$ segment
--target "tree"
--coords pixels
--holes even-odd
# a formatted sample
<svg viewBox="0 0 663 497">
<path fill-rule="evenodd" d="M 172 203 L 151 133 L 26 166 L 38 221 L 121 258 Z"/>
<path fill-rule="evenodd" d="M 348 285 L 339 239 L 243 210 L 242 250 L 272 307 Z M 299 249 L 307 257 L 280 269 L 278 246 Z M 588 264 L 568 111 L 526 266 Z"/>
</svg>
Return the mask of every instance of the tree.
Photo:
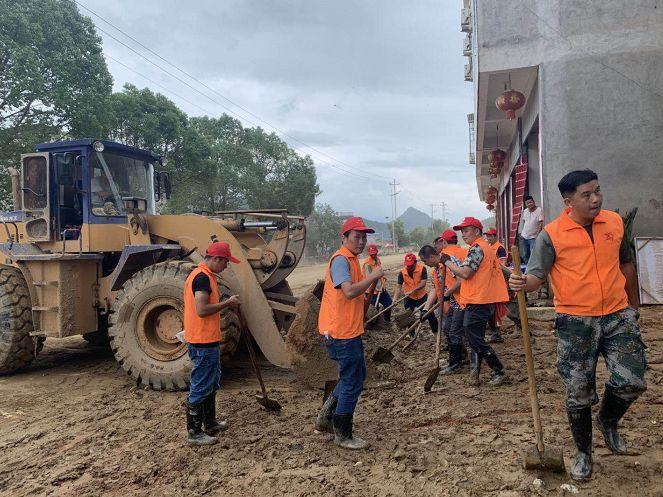
<svg viewBox="0 0 663 497">
<path fill-rule="evenodd" d="M 340 233 L 343 223 L 343 218 L 338 215 L 328 204 L 317 204 L 311 215 L 307 220 L 307 245 L 310 256 L 327 259 L 340 245 L 341 238 Z"/>
<path fill-rule="evenodd" d="M 432 245 L 435 238 L 437 238 L 444 231 L 450 227 L 448 223 L 439 219 L 435 219 L 433 223 L 433 228 L 427 227 L 428 228 L 416 227 L 408 233 L 408 240 L 419 247 L 427 244 Z"/>
<path fill-rule="evenodd" d="M 10 196 L 6 168 L 16 163 L 19 154 L 33 151 L 36 143 L 67 137 L 101 136 L 106 126 L 106 112 L 112 88 L 112 80 L 102 54 L 101 42 L 90 19 L 81 15 L 72 0 L 0 0 L 0 112 L 0 202 L 5 209 Z"/>
<path fill-rule="evenodd" d="M 399 219 L 396 219 L 395 222 L 389 223 L 389 228 L 391 233 L 395 233 L 398 246 L 402 246 L 407 245 L 410 243 L 408 235 L 406 233 L 403 221 Z"/>
</svg>

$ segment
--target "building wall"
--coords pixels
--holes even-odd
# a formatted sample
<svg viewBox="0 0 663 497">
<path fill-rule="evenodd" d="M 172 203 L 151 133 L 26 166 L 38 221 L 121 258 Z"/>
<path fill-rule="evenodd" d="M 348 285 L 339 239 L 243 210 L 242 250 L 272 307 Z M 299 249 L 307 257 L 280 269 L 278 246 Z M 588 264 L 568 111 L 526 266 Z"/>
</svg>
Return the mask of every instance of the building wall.
<svg viewBox="0 0 663 497">
<path fill-rule="evenodd" d="M 542 129 L 542 150 L 545 212 L 547 220 L 555 217 L 563 207 L 556 185 L 565 173 L 573 169 L 590 168 L 597 172 L 605 195 L 605 208 L 625 210 L 639 206 L 635 230 L 641 236 L 663 235 L 663 4 L 649 0 L 588 2 L 581 0 L 531 0 L 527 2 L 505 2 L 501 0 L 476 0 L 478 64 L 480 72 L 539 65 L 540 125 Z"/>
</svg>

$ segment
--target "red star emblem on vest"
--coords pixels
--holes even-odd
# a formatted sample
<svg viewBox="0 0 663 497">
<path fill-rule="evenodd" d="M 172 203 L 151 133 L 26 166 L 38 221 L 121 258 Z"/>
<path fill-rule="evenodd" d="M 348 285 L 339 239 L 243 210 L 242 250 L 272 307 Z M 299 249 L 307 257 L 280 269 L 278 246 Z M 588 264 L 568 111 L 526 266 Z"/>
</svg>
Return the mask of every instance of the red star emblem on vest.
<svg viewBox="0 0 663 497">
<path fill-rule="evenodd" d="M 614 241 L 614 234 L 611 232 L 609 232 L 604 234 L 606 241 Z"/>
</svg>

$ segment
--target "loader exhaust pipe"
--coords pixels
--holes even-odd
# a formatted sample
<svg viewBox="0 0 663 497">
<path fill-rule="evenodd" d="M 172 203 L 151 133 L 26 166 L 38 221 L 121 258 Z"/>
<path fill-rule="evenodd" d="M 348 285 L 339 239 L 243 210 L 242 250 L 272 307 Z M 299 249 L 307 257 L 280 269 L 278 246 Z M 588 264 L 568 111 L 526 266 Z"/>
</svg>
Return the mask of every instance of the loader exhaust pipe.
<svg viewBox="0 0 663 497">
<path fill-rule="evenodd" d="M 15 211 L 22 210 L 22 200 L 20 180 L 20 173 L 18 169 L 11 167 L 8 169 L 11 179 L 12 196 L 13 202 L 13 207 Z"/>
</svg>

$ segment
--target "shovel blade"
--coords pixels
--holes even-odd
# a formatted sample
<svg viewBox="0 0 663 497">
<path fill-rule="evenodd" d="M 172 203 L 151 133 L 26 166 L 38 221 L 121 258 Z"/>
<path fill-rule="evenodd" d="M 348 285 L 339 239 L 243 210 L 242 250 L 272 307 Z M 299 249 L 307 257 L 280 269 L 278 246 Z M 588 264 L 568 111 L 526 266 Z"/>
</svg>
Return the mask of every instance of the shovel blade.
<svg viewBox="0 0 663 497">
<path fill-rule="evenodd" d="M 372 356 L 372 361 L 380 363 L 390 363 L 394 357 L 393 353 L 389 350 L 383 347 L 379 347 Z"/>
<path fill-rule="evenodd" d="M 430 392 L 438 377 L 440 372 L 440 367 L 433 369 L 429 374 L 426 380 L 424 387 L 424 392 Z"/>
<path fill-rule="evenodd" d="M 523 467 L 527 470 L 546 470 L 558 473 L 562 473 L 566 471 L 564 466 L 563 453 L 562 449 L 558 447 L 548 446 L 545 447 L 543 452 L 539 451 L 536 445 L 529 447 L 523 452 Z"/>
<path fill-rule="evenodd" d="M 266 409 L 270 411 L 281 411 L 281 406 L 279 402 L 273 399 L 260 395 L 256 395 L 256 399 L 260 405 L 262 405 Z"/>
</svg>

